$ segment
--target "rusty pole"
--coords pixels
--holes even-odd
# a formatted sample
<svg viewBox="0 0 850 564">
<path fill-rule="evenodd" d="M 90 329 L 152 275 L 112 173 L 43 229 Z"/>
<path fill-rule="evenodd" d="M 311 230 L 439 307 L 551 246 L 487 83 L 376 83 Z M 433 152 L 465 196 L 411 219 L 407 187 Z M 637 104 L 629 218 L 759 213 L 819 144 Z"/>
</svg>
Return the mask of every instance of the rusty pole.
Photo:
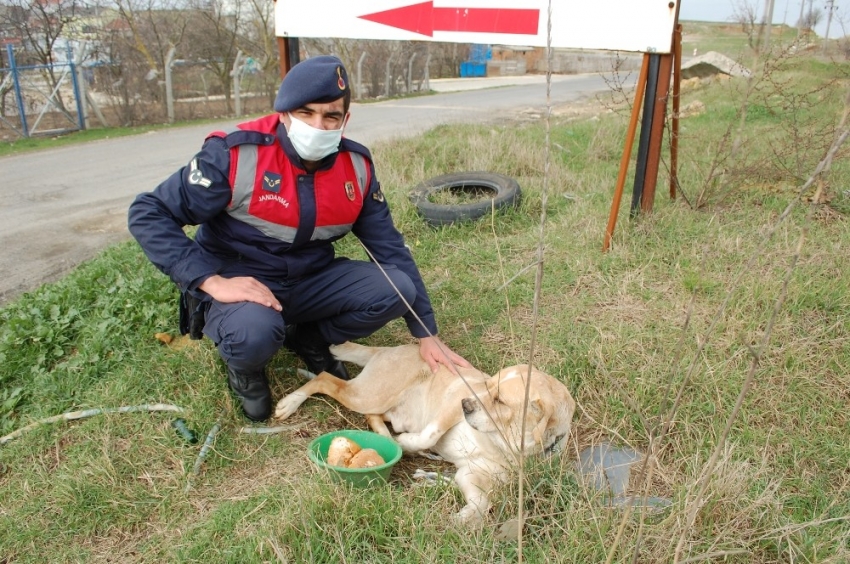
<svg viewBox="0 0 850 564">
<path fill-rule="evenodd" d="M 287 38 L 283 37 L 277 37 L 277 41 L 279 54 L 279 61 L 280 75 L 281 79 L 285 77 L 290 67 L 289 64 L 288 47 Z"/>
<path fill-rule="evenodd" d="M 655 116 L 655 106 L 661 56 L 656 53 L 650 53 L 646 83 L 638 142 L 630 211 L 630 217 L 636 217 L 640 210 L 644 192 L 650 147 L 653 131 L 652 123 Z"/>
<path fill-rule="evenodd" d="M 676 40 L 680 2 L 669 0 L 668 9 L 673 10 L 674 22 L 670 53 L 662 55 L 656 54 L 651 55 L 650 67 L 641 133 L 631 208 L 631 213 L 634 217 L 639 211 L 648 212 L 652 211 L 660 161 L 667 105 L 669 95 Z"/>
<path fill-rule="evenodd" d="M 652 212 L 659 168 L 664 130 L 666 111 L 670 87 L 673 58 L 673 54 L 659 55 L 657 80 L 653 103 L 653 116 L 651 122 L 645 173 L 644 174 L 643 189 L 640 199 L 641 212 Z"/>
<path fill-rule="evenodd" d="M 603 245 L 603 253 L 609 250 L 617 220 L 625 182 L 632 151 L 639 116 L 647 79 L 650 55 L 645 52 L 640 73 L 635 88 L 635 98 L 623 153 L 621 158 L 620 169 L 610 212 Z"/>
<path fill-rule="evenodd" d="M 288 37 L 277 37 L 279 55 L 280 75 L 282 79 L 294 65 L 298 63 L 300 58 L 299 51 L 300 50 L 298 38 Z"/>
<path fill-rule="evenodd" d="M 673 46 L 674 56 L 673 79 L 672 123 L 671 140 L 671 161 L 670 182 L 669 191 L 671 199 L 676 200 L 678 181 L 678 146 L 680 103 L 681 77 L 682 51 L 682 28 L 681 24 L 677 24 L 674 34 Z"/>
<path fill-rule="evenodd" d="M 299 62 L 300 54 L 300 47 L 298 37 L 285 37 L 277 36 L 277 41 L 279 56 L 279 67 L 281 80 L 283 79 L 291 68 Z"/>
</svg>

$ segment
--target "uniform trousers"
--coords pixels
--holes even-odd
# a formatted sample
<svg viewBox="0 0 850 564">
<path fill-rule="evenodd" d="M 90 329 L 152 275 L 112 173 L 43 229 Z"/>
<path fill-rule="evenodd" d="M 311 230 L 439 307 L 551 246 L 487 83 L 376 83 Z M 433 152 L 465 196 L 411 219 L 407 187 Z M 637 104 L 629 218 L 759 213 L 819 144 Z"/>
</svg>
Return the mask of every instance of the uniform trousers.
<svg viewBox="0 0 850 564">
<path fill-rule="evenodd" d="M 383 272 L 373 263 L 337 257 L 326 269 L 294 281 L 259 280 L 270 288 L 282 305 L 282 312 L 251 302 L 223 303 L 212 299 L 205 317 L 204 334 L 215 343 L 222 359 L 234 370 L 247 372 L 262 369 L 284 344 L 286 325 L 315 322 L 327 343 L 336 344 L 370 335 L 391 321 L 402 316 L 408 311 L 405 301 L 412 306 L 416 297 L 416 289 L 409 276 L 393 266 L 384 266 Z"/>
</svg>

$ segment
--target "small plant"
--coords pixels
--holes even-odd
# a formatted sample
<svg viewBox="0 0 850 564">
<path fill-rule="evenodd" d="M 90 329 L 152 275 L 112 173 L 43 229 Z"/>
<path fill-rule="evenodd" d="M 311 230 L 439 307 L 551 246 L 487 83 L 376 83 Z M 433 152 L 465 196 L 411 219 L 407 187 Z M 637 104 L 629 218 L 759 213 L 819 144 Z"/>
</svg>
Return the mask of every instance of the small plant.
<svg viewBox="0 0 850 564">
<path fill-rule="evenodd" d="M 492 198 L 495 194 L 493 190 L 485 186 L 463 185 L 465 186 L 453 186 L 435 193 L 428 198 L 431 203 L 443 205 L 459 205 L 477 202 L 488 198 Z"/>
</svg>

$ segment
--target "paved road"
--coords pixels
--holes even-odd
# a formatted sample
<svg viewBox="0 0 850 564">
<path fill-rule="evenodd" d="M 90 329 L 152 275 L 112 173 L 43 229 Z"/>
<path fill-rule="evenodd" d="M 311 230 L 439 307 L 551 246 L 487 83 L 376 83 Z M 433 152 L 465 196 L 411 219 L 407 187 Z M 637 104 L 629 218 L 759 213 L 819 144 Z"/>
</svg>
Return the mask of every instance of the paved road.
<svg viewBox="0 0 850 564">
<path fill-rule="evenodd" d="M 126 226 L 126 210 L 137 193 L 150 190 L 193 156 L 208 132 L 237 123 L 235 119 L 216 125 L 190 126 L 0 158 L 0 273 L 0 305 L 45 283 L 54 281 L 82 262 L 93 257 L 106 246 L 130 238 Z M 420 133 L 440 124 L 455 122 L 479 122 L 508 117 L 529 109 L 544 109 L 547 101 L 545 79 L 539 75 L 511 79 L 468 79 L 432 81 L 431 88 L 441 93 L 431 96 L 354 105 L 346 135 L 367 145 Z M 550 102 L 553 106 L 570 103 L 607 88 L 601 75 L 552 76 Z"/>
</svg>

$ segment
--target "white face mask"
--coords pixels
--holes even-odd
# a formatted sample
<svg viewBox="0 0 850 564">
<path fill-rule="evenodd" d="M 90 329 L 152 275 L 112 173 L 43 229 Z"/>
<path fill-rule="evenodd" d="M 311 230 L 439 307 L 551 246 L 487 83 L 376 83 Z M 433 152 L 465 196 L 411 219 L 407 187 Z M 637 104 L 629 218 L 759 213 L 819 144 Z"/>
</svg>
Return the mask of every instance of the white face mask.
<svg viewBox="0 0 850 564">
<path fill-rule="evenodd" d="M 315 128 L 296 118 L 289 113 L 290 123 L 288 131 L 288 136 L 298 154 L 306 161 L 318 161 L 331 154 L 338 151 L 338 147 L 341 141 L 343 129 L 329 130 L 323 130 Z"/>
</svg>

